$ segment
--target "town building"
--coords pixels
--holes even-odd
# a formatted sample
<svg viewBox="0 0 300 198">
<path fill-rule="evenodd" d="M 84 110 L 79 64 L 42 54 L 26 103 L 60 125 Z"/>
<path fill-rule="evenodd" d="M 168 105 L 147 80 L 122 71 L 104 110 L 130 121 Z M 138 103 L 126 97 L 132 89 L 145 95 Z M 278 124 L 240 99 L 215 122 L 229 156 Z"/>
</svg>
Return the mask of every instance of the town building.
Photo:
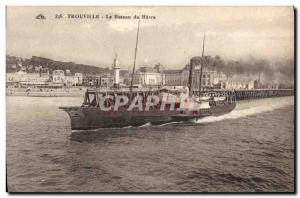
<svg viewBox="0 0 300 198">
<path fill-rule="evenodd" d="M 63 70 L 54 70 L 52 74 L 52 82 L 55 83 L 60 83 L 64 84 L 65 82 L 65 75 Z"/>
<path fill-rule="evenodd" d="M 100 87 L 110 87 L 114 86 L 114 76 L 110 73 L 102 73 L 104 74 L 95 75 L 87 74 L 89 75 L 84 75 L 82 80 L 82 84 L 85 86 Z"/>
<path fill-rule="evenodd" d="M 83 81 L 82 73 L 75 73 L 75 75 L 73 75 L 70 73 L 66 73 L 65 78 L 64 84 L 67 86 L 75 86 L 82 85 Z"/>
<path fill-rule="evenodd" d="M 65 72 L 62 70 L 54 70 L 52 74 L 52 81 L 53 83 L 62 84 L 65 86 L 73 86 L 82 85 L 83 83 L 83 77 L 82 73 L 75 73 L 75 75 L 72 75 L 71 72 L 66 72 L 66 75 Z"/>
<path fill-rule="evenodd" d="M 164 73 L 160 73 L 157 69 L 143 66 L 145 67 L 141 67 L 135 72 L 134 76 L 133 81 L 134 84 L 138 84 L 148 86 L 157 86 L 164 85 L 165 83 L 165 75 Z"/>
<path fill-rule="evenodd" d="M 225 87 L 225 81 L 227 80 L 227 76 L 225 73 L 214 70 L 209 67 L 204 67 L 202 71 L 202 82 L 201 87 L 205 89 L 209 89 L 213 88 L 217 89 L 221 89 Z M 188 86 L 189 78 L 189 65 L 187 64 L 183 69 L 171 70 L 166 70 L 164 71 L 165 77 L 165 84 L 169 86 Z M 193 83 L 194 89 L 199 89 L 200 85 L 200 81 L 201 67 L 197 65 L 194 69 L 193 78 Z"/>
<path fill-rule="evenodd" d="M 66 75 L 65 78 L 64 85 L 67 86 L 76 86 L 77 84 L 77 77 L 76 77 L 72 75 Z"/>
<path fill-rule="evenodd" d="M 85 86 L 96 86 L 100 85 L 100 76 L 98 75 L 97 75 L 88 74 L 84 75 L 82 80 L 83 82 L 82 84 Z"/>
<path fill-rule="evenodd" d="M 165 85 L 172 86 L 178 86 L 182 85 L 181 79 L 182 77 L 181 78 L 182 72 L 182 70 L 164 70 L 165 78 Z"/>
<path fill-rule="evenodd" d="M 109 73 L 104 73 L 106 74 L 102 74 L 100 77 L 100 81 L 99 85 L 102 87 L 107 87 L 118 86 L 120 85 L 120 81 L 119 81 L 120 79 L 118 75 L 117 77 L 118 83 L 114 83 L 116 82 L 114 80 L 116 79 L 115 72 L 114 75 L 112 75 Z"/>
<path fill-rule="evenodd" d="M 242 80 L 227 80 L 225 83 L 225 89 L 231 90 L 235 90 L 250 89 L 254 89 L 254 81 Z"/>
<path fill-rule="evenodd" d="M 214 88 L 215 85 L 221 83 L 225 78 L 226 80 L 226 75 L 223 73 L 217 72 L 217 71 L 212 69 L 209 67 L 204 67 L 202 70 L 202 75 L 201 82 L 202 80 L 201 87 L 204 89 L 209 89 Z M 200 85 L 200 80 L 201 68 L 202 67 L 198 66 L 194 68 L 193 79 L 193 83 L 194 89 L 199 89 Z M 181 74 L 181 85 L 188 86 L 189 72 L 189 65 L 186 65 Z"/>
<path fill-rule="evenodd" d="M 83 81 L 83 77 L 82 73 L 75 73 L 76 83 L 76 85 L 82 85 Z"/>
<path fill-rule="evenodd" d="M 6 81 L 8 86 L 20 87 L 29 86 L 33 86 L 44 85 L 51 81 L 50 76 L 48 73 L 28 73 L 21 70 L 20 71 L 12 73 L 7 73 L 6 76 Z"/>
<path fill-rule="evenodd" d="M 161 64 L 159 63 L 155 65 L 153 69 L 157 71 L 159 73 L 163 73 L 165 70 L 164 66 Z"/>
</svg>

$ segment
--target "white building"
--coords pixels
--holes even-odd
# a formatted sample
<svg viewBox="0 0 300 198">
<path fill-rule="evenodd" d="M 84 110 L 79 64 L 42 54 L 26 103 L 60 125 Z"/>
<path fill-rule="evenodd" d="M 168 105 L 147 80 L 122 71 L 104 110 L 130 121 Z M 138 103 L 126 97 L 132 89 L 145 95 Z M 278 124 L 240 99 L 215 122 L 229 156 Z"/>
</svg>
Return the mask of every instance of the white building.
<svg viewBox="0 0 300 198">
<path fill-rule="evenodd" d="M 83 77 L 82 73 L 75 73 L 76 83 L 76 85 L 82 85 L 83 81 Z"/>
<path fill-rule="evenodd" d="M 65 79 L 64 84 L 67 86 L 74 86 L 78 85 L 78 78 L 75 76 L 71 75 L 67 75 L 66 77 L 65 75 Z"/>
<path fill-rule="evenodd" d="M 6 82 L 10 84 L 18 85 L 39 85 L 48 84 L 46 83 L 50 81 L 50 75 L 47 73 L 28 73 L 23 71 L 20 71 L 12 73 L 7 73 L 6 76 Z"/>
<path fill-rule="evenodd" d="M 236 80 L 229 80 L 225 82 L 225 89 L 232 89 L 236 90 L 247 89 L 254 89 L 254 81 Z"/>
<path fill-rule="evenodd" d="M 83 77 L 82 73 L 75 73 L 75 75 L 72 75 L 70 71 L 65 75 L 64 71 L 62 70 L 54 70 L 53 73 L 52 77 L 53 83 L 59 83 L 63 84 L 67 86 L 71 86 L 82 85 L 83 81 Z"/>
<path fill-rule="evenodd" d="M 53 83 L 65 83 L 65 75 L 63 70 L 54 70 L 53 72 L 52 79 Z"/>
<path fill-rule="evenodd" d="M 140 69 L 134 74 L 134 78 L 133 83 L 136 84 L 146 85 L 153 86 L 164 85 L 165 83 L 165 75 L 166 74 L 157 72 L 157 70 L 149 67 L 140 67 Z"/>
<path fill-rule="evenodd" d="M 219 84 L 225 82 L 227 79 L 227 75 L 225 73 L 221 72 L 216 72 L 213 77 L 213 84 Z"/>
</svg>

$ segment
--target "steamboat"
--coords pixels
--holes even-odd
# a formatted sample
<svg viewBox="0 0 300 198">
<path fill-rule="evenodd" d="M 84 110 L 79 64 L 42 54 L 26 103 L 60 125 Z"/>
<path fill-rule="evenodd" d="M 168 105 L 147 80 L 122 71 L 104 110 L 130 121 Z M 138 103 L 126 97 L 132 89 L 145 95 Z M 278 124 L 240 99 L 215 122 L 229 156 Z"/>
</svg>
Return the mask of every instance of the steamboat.
<svg viewBox="0 0 300 198">
<path fill-rule="evenodd" d="M 118 89 L 118 80 L 119 76 L 118 69 L 118 65 L 116 61 L 114 63 L 114 71 L 115 89 L 103 91 L 95 89 L 88 89 L 84 96 L 84 101 L 81 106 L 67 107 L 59 107 L 63 110 L 68 113 L 71 121 L 71 130 L 86 130 L 102 128 L 111 128 L 131 126 L 140 126 L 150 122 L 153 126 L 172 122 L 192 121 L 209 116 L 217 116 L 228 113 L 234 109 L 236 105 L 234 93 L 227 93 L 222 95 L 211 92 L 203 96 L 193 96 L 193 74 L 195 66 L 201 63 L 201 72 L 202 72 L 203 62 L 205 34 L 203 41 L 202 57 L 194 57 L 190 59 L 189 80 L 188 87 L 175 88 L 165 87 L 154 89 L 133 88 L 133 79 L 135 71 L 140 21 L 138 26 L 131 84 L 129 89 Z M 200 75 L 200 85 L 199 90 L 201 93 L 201 79 L 202 73 Z"/>
</svg>

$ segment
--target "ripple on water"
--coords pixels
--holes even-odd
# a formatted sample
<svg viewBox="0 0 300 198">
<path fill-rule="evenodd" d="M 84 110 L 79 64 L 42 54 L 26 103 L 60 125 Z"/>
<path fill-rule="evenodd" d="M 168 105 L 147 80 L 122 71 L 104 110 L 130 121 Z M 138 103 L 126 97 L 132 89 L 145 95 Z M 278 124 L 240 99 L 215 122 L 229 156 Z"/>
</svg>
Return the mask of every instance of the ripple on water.
<svg viewBox="0 0 300 198">
<path fill-rule="evenodd" d="M 9 191 L 72 191 L 76 192 L 87 191 L 155 191 L 238 192 L 252 191 L 273 192 L 283 191 L 292 192 L 294 188 L 294 115 L 292 98 L 279 98 L 242 102 L 238 103 L 237 109 L 232 114 L 219 118 L 209 118 L 199 123 L 174 123 L 158 126 L 147 125 L 142 127 L 130 127 L 118 129 L 101 129 L 97 130 L 71 133 L 69 116 L 57 108 L 60 106 L 67 106 L 81 104 L 81 98 L 22 98 L 10 97 L 7 101 L 7 171 Z"/>
</svg>

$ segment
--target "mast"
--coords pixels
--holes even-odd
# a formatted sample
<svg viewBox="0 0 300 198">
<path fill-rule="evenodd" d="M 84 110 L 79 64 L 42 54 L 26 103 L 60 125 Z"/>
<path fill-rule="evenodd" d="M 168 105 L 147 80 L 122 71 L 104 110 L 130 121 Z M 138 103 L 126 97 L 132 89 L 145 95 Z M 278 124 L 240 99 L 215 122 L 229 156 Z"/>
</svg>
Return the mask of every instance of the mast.
<svg viewBox="0 0 300 198">
<path fill-rule="evenodd" d="M 200 79 L 199 88 L 199 97 L 200 95 L 200 94 L 202 86 L 202 76 L 204 64 L 204 53 L 205 39 L 205 34 L 204 32 L 203 43 L 202 53 L 201 64 L 200 74 L 200 78 L 199 81 Z"/>
<path fill-rule="evenodd" d="M 134 76 L 136 63 L 137 51 L 139 34 L 140 20 L 139 18 L 138 24 L 137 35 L 136 40 L 136 44 L 135 51 L 134 60 L 132 74 L 131 82 L 130 87 L 130 94 L 132 91 L 133 82 Z"/>
</svg>

